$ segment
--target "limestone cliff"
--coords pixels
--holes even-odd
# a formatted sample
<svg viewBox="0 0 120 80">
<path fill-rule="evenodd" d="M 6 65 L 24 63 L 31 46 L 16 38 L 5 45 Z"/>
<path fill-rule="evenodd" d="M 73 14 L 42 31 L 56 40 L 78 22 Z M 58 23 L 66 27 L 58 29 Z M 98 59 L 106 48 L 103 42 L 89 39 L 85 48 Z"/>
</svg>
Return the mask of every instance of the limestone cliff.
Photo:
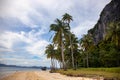
<svg viewBox="0 0 120 80">
<path fill-rule="evenodd" d="M 104 37 L 106 33 L 106 28 L 107 28 L 109 23 L 111 22 L 120 21 L 120 0 L 113 0 L 108 4 L 107 4 L 103 10 L 100 15 L 100 17 L 97 23 L 94 27 L 94 28 L 89 30 L 88 33 L 88 34 L 92 34 L 94 39 L 94 41 L 96 44 L 100 41 L 103 40 Z"/>
</svg>

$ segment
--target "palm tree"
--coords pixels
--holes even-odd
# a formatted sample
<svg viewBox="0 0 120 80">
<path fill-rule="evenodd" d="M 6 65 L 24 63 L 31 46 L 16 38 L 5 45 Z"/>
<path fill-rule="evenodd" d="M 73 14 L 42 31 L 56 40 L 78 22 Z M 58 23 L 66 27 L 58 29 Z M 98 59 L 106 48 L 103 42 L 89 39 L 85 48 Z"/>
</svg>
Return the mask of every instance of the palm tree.
<svg viewBox="0 0 120 80">
<path fill-rule="evenodd" d="M 74 35 L 76 34 L 71 34 L 71 40 L 70 38 L 71 43 L 70 44 L 71 51 L 72 55 L 71 53 L 72 59 L 72 63 L 73 69 L 77 69 L 75 67 L 75 63 L 74 56 L 76 56 L 72 54 L 74 54 L 74 52 L 78 51 L 78 38 Z"/>
<path fill-rule="evenodd" d="M 113 42 L 114 43 L 115 41 L 115 44 L 119 49 L 120 45 L 120 22 L 113 22 L 111 23 L 110 23 L 108 28 L 107 29 L 107 33 L 105 37 L 106 40 L 109 40 L 110 38 L 111 42 Z"/>
<path fill-rule="evenodd" d="M 55 51 L 55 58 L 58 62 L 60 66 L 61 69 L 62 67 L 62 63 L 61 65 L 62 61 L 60 53 L 61 55 L 61 49 L 59 48 L 58 47 Z"/>
<path fill-rule="evenodd" d="M 54 46 L 51 44 L 49 44 L 46 48 L 45 53 L 47 56 L 47 58 L 51 58 L 51 70 L 52 72 L 55 68 L 54 58 L 55 54 Z"/>
<path fill-rule="evenodd" d="M 85 50 L 86 54 L 86 66 L 89 67 L 89 54 L 88 53 L 91 46 L 92 44 L 93 46 L 93 41 L 91 36 L 88 34 L 86 36 L 85 34 L 81 40 L 80 39 L 80 44 L 83 49 L 84 52 Z"/>
<path fill-rule="evenodd" d="M 69 24 L 71 20 L 72 21 L 73 21 L 72 16 L 67 13 L 66 12 L 63 16 L 62 20 L 67 23 Z"/>
<path fill-rule="evenodd" d="M 59 47 L 58 48 L 60 47 L 61 49 L 61 53 L 63 66 L 64 70 L 66 69 L 64 55 L 64 44 L 63 40 L 66 39 L 67 39 L 68 33 L 68 26 L 64 25 L 66 24 L 61 21 L 62 20 L 56 19 L 55 22 L 55 24 L 51 24 L 50 27 L 50 31 L 54 31 L 55 33 L 53 40 L 54 44 L 55 44 Z"/>
<path fill-rule="evenodd" d="M 69 34 L 70 42 L 71 52 L 72 62 L 72 66 L 74 70 L 74 59 L 73 50 L 71 38 L 72 33 L 70 31 L 70 25 L 69 25 L 71 20 L 72 21 L 73 21 L 72 16 L 67 13 L 66 12 L 63 16 L 62 20 L 68 25 L 69 29 Z"/>
</svg>

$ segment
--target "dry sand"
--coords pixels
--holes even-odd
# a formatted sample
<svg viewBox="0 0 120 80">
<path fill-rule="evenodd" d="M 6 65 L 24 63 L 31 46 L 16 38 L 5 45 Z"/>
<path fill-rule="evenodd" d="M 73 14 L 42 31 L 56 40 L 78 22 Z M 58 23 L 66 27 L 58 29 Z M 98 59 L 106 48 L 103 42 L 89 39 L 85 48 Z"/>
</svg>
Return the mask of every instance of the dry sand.
<svg viewBox="0 0 120 80">
<path fill-rule="evenodd" d="M 16 72 L 13 74 L 1 79 L 0 80 L 101 80 L 103 79 L 92 78 L 78 77 L 70 77 L 63 75 L 62 75 L 58 73 L 49 73 L 49 71 L 38 71 L 40 72 L 34 71 L 31 71 L 27 72 Z"/>
<path fill-rule="evenodd" d="M 0 80 L 46 80 L 44 79 L 43 78 L 38 76 L 38 75 L 35 74 L 37 73 L 30 71 L 32 72 L 16 72 L 13 74 L 1 79 Z"/>
</svg>

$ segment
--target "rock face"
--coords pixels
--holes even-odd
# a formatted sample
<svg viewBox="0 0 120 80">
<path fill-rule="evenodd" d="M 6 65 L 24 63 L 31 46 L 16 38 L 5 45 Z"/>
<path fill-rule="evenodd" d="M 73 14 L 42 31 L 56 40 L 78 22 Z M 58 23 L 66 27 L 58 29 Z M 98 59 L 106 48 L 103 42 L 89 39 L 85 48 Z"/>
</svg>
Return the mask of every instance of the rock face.
<svg viewBox="0 0 120 80">
<path fill-rule="evenodd" d="M 106 33 L 106 28 L 107 28 L 109 23 L 111 22 L 120 21 L 120 0 L 113 0 L 108 4 L 107 4 L 103 10 L 100 15 L 100 17 L 97 23 L 94 27 L 94 28 L 89 30 L 88 33 L 88 34 L 92 34 L 94 39 L 95 44 L 96 44 L 100 41 L 103 40 L 104 37 Z"/>
</svg>

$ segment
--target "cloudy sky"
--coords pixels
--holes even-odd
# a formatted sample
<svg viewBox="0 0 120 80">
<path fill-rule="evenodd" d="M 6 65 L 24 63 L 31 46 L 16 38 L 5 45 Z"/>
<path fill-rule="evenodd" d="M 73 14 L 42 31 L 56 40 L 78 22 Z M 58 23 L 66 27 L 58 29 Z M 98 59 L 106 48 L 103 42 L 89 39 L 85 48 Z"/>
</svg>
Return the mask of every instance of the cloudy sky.
<svg viewBox="0 0 120 80">
<path fill-rule="evenodd" d="M 52 33 L 49 32 L 49 25 L 54 22 L 55 19 L 57 18 L 61 19 L 61 18 L 64 13 L 68 13 L 72 15 L 74 20 L 75 21 L 71 22 L 71 31 L 76 34 L 77 37 L 80 38 L 82 37 L 80 36 L 88 32 L 87 31 L 87 30 L 93 27 L 96 23 L 102 10 L 105 6 L 107 4 L 111 1 L 109 0 L 0 0 L 0 63 L 2 63 L 10 65 L 31 66 L 50 66 L 50 60 L 46 58 L 45 54 L 44 56 L 45 47 L 50 43 L 49 39 L 52 34 Z"/>
</svg>

